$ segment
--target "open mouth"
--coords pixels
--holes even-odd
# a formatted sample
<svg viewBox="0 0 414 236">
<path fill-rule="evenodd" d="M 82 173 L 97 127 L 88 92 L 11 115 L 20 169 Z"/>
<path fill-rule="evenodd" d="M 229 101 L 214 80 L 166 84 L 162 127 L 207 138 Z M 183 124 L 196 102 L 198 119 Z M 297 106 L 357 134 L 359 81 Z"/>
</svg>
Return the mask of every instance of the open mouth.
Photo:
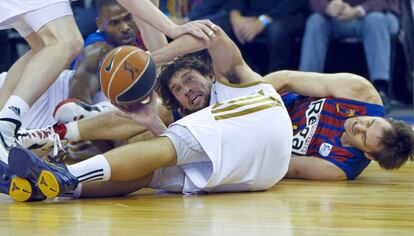
<svg viewBox="0 0 414 236">
<path fill-rule="evenodd" d="M 123 35 L 122 40 L 124 43 L 127 42 L 133 41 L 131 40 L 133 39 L 131 34 L 125 34 L 127 35 Z"/>
<path fill-rule="evenodd" d="M 201 95 L 199 94 L 194 94 L 190 96 L 190 104 L 193 105 L 199 102 L 199 101 L 201 97 Z"/>
</svg>

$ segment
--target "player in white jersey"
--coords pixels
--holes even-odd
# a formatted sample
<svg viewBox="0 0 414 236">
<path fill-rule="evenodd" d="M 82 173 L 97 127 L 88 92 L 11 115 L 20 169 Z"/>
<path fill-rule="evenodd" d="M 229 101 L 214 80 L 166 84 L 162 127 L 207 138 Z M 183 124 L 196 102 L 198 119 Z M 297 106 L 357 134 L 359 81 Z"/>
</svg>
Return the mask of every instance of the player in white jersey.
<svg viewBox="0 0 414 236">
<path fill-rule="evenodd" d="M 23 118 L 34 103 L 47 89 L 59 75 L 82 50 L 83 40 L 74 20 L 69 0 L 9 0 L 0 2 L 0 29 L 15 28 L 27 42 L 31 49 L 14 64 L 7 75 L 8 79 L 0 92 L 0 160 L 7 162 L 7 154 L 14 141 Z M 190 33 L 207 40 L 215 34 L 207 28 L 211 22 L 206 20 L 190 22 L 180 26 L 175 24 L 165 16 L 149 1 L 118 0 L 125 8 L 130 10 L 134 16 L 151 25 L 173 38 L 185 33 Z M 108 0 L 100 0 L 103 2 Z"/>
<path fill-rule="evenodd" d="M 0 29 L 14 28 L 26 41 L 31 49 L 16 62 L 13 65 L 8 72 L 6 81 L 0 92 L 0 160 L 7 161 L 7 152 L 14 142 L 17 131 L 30 108 L 55 80 L 59 75 L 69 64 L 81 50 L 83 40 L 74 19 L 69 0 L 9 0 L 5 1 L 0 1 Z"/>
<path fill-rule="evenodd" d="M 159 137 L 147 141 L 132 143 L 72 165 L 67 166 L 68 170 L 54 167 L 42 161 L 30 152 L 21 148 L 12 149 L 9 156 L 9 165 L 19 176 L 33 181 L 42 180 L 38 182 L 39 187 L 46 196 L 53 197 L 72 191 L 83 191 L 82 197 L 96 194 L 95 189 L 100 188 L 99 195 L 110 196 L 135 190 L 139 187 L 149 187 L 187 193 L 266 190 L 275 184 L 286 174 L 291 154 L 292 129 L 289 117 L 280 97 L 270 84 L 263 82 L 261 76 L 251 70 L 244 61 L 237 47 L 221 29 L 215 28 L 217 36 L 208 42 L 186 35 L 175 40 L 165 47 L 152 54 L 155 62 L 159 64 L 166 63 L 177 56 L 207 47 L 214 64 L 214 72 L 206 73 L 197 70 L 190 66 L 174 68 L 174 63 L 166 65 L 160 77 L 160 83 L 167 87 L 173 97 L 180 105 L 181 113 L 189 115 L 173 124 L 167 129 L 158 115 L 154 93 L 149 104 L 129 106 L 129 112 L 123 115 L 146 127 Z M 94 181 L 81 188 L 78 183 Z"/>
</svg>

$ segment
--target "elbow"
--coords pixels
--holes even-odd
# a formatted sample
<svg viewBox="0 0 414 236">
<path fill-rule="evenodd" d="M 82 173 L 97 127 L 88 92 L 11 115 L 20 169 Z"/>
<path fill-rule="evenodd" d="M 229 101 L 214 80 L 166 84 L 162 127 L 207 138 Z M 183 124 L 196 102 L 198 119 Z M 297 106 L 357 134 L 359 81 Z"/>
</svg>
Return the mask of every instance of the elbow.
<svg viewBox="0 0 414 236">
<path fill-rule="evenodd" d="M 347 76 L 352 79 L 353 82 L 348 84 L 350 85 L 348 86 L 352 86 L 351 90 L 355 93 L 356 97 L 357 98 L 362 99 L 366 99 L 371 96 L 375 90 L 375 89 L 371 82 L 367 79 L 361 76 L 349 73 L 346 73 Z"/>
<path fill-rule="evenodd" d="M 287 83 L 289 75 L 290 72 L 286 70 L 283 70 L 279 71 L 273 72 L 263 77 L 265 81 L 269 83 L 274 87 L 277 92 L 281 94 L 282 93 L 288 91 L 288 83 Z"/>
</svg>

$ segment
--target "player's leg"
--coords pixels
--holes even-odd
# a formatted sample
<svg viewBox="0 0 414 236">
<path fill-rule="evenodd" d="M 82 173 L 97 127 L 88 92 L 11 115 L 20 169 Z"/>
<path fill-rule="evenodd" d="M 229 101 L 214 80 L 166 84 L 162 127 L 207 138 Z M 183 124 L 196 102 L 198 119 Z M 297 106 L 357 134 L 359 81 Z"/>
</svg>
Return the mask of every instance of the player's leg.
<svg viewBox="0 0 414 236">
<path fill-rule="evenodd" d="M 45 47 L 33 56 L 29 63 L 25 68 L 22 74 L 19 85 L 15 89 L 13 94 L 20 97 L 27 102 L 30 107 L 39 97 L 40 97 L 59 75 L 80 52 L 82 47 L 82 39 L 72 16 L 64 16 L 50 22 L 43 26 L 36 34 L 43 40 Z"/>
<path fill-rule="evenodd" d="M 12 170 L 16 172 L 19 177 L 37 181 L 39 187 L 44 194 L 49 197 L 55 197 L 62 193 L 73 191 L 77 186 L 79 182 L 90 181 L 126 181 L 136 179 L 151 173 L 157 169 L 163 167 L 172 166 L 177 163 L 176 151 L 174 146 L 168 137 L 160 137 L 155 139 L 126 145 L 112 150 L 101 155 L 95 156 L 87 160 L 68 166 L 67 169 L 62 165 L 50 164 L 43 161 L 32 153 L 24 149 L 18 148 L 14 148 L 10 151 L 9 158 L 9 164 Z"/>
<path fill-rule="evenodd" d="M 144 188 L 148 187 L 151 182 L 153 178 L 153 173 L 144 176 L 137 179 L 132 180 L 128 181 L 118 181 L 92 182 L 80 184 L 75 192 L 76 195 L 73 197 L 80 198 L 105 197 L 109 197 L 124 196 Z"/>
<path fill-rule="evenodd" d="M 23 72 L 25 67 L 35 54 L 41 50 L 44 46 L 43 42 L 39 36 L 33 32 L 26 36 L 23 36 L 30 47 L 30 51 L 29 51 L 17 60 L 8 71 L 7 74 L 6 79 L 0 91 L 0 109 L 2 108 L 8 99 L 12 94 L 13 91 L 16 87 L 20 80 L 20 78 Z M 20 32 L 21 36 L 24 32 L 23 25 L 19 25 L 23 28 L 16 28 L 16 30 Z"/>
<path fill-rule="evenodd" d="M 42 40 L 45 46 L 35 54 L 27 61 L 17 85 L 6 102 L 0 113 L 0 158 L 7 163 L 7 153 L 11 146 L 14 142 L 15 136 L 21 124 L 22 119 L 28 111 L 30 106 L 40 97 L 70 62 L 80 51 L 82 47 L 82 39 L 73 18 L 69 2 L 59 3 L 41 9 L 28 12 L 23 17 L 24 22 L 30 26 Z"/>
<path fill-rule="evenodd" d="M 33 151 L 38 155 L 42 153 L 47 152 L 56 145 L 56 141 L 60 141 L 63 143 L 71 142 L 69 143 L 91 140 L 127 140 L 134 136 L 144 132 L 147 129 L 126 118 L 116 115 L 116 111 L 110 111 L 108 112 L 101 113 L 95 116 L 64 124 L 59 123 L 54 125 L 39 129 L 20 129 L 18 133 L 16 142 L 20 146 Z"/>
<path fill-rule="evenodd" d="M 173 167 L 162 168 L 158 169 L 154 172 L 134 180 L 126 181 L 116 181 L 96 182 L 92 182 L 80 184 L 75 191 L 73 196 L 76 198 L 99 197 L 110 197 L 127 195 L 143 188 L 149 188 L 171 192 L 182 193 L 185 180 L 185 173 L 181 167 L 177 166 L 171 166 Z"/>
</svg>

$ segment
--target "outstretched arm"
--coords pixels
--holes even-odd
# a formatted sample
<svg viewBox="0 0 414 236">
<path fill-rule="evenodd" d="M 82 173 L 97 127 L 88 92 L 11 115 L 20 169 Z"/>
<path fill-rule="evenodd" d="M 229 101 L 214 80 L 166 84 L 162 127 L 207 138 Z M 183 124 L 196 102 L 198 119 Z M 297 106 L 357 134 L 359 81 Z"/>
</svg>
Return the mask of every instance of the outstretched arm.
<svg viewBox="0 0 414 236">
<path fill-rule="evenodd" d="M 161 65 L 169 62 L 178 56 L 197 51 L 207 48 L 212 58 L 213 63 L 216 75 L 219 79 L 227 79 L 233 83 L 244 83 L 262 78 L 250 69 L 243 59 L 240 51 L 231 39 L 227 36 L 223 30 L 216 26 L 212 28 L 216 33 L 215 37 L 208 41 L 202 40 L 189 35 L 185 35 L 181 36 L 163 48 L 154 52 L 152 56 L 157 65 Z"/>
<path fill-rule="evenodd" d="M 309 72 L 289 71 L 279 71 L 267 75 L 264 77 L 267 82 L 271 83 L 276 90 L 280 93 L 287 92 L 292 92 L 306 96 L 323 97 L 332 96 L 334 97 L 350 99 L 359 101 L 382 105 L 381 99 L 378 93 L 369 81 L 362 77 L 354 74 L 346 73 L 326 74 Z"/>
<path fill-rule="evenodd" d="M 164 46 L 168 43 L 166 38 L 164 34 L 159 31 L 149 24 L 144 21 L 143 21 L 136 17 L 134 17 L 135 24 L 137 25 L 140 31 L 145 47 L 151 52 L 152 52 L 159 49 Z M 152 3 L 157 7 L 159 7 L 159 0 L 151 0 Z"/>
<path fill-rule="evenodd" d="M 170 38 L 174 39 L 181 35 L 188 33 L 203 39 L 208 40 L 210 31 L 209 28 L 212 24 L 209 20 L 203 20 L 190 22 L 183 25 L 178 26 L 173 22 L 158 9 L 151 1 L 147 0 L 142 0 L 138 1 L 134 0 L 118 0 L 119 3 L 126 9 L 131 12 L 134 16 L 156 28 L 160 31 L 166 34 Z"/>
<path fill-rule="evenodd" d="M 289 165 L 288 173 L 286 174 L 285 178 L 303 179 L 316 180 L 346 180 L 347 178 L 346 174 L 338 167 L 332 163 L 328 161 L 316 157 L 308 156 L 300 156 L 292 155 Z"/>
</svg>

